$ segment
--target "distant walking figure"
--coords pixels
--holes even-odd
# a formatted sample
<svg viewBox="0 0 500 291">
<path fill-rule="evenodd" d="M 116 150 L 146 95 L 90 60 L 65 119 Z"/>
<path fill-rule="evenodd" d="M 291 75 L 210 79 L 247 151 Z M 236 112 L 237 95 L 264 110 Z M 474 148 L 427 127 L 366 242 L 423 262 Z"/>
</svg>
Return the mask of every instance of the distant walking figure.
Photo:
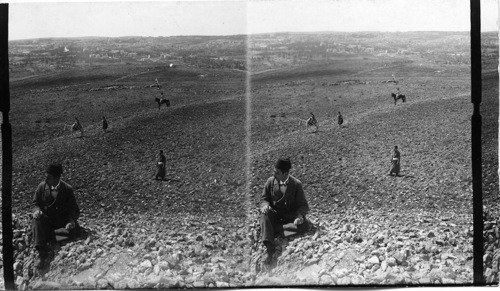
<svg viewBox="0 0 500 291">
<path fill-rule="evenodd" d="M 108 127 L 108 123 L 105 117 L 106 116 L 102 116 L 102 127 L 104 132 L 106 132 Z"/>
<path fill-rule="evenodd" d="M 163 152 L 163 150 L 160 150 L 159 157 L 159 159 L 156 166 L 157 168 L 156 177 L 155 175 L 155 180 L 158 180 L 159 177 L 162 180 L 164 180 L 166 175 L 166 158 Z"/>
<path fill-rule="evenodd" d="M 389 175 L 393 176 L 392 175 L 394 172 L 396 176 L 399 176 L 400 168 L 400 153 L 397 146 L 395 146 L 393 152 L 391 160 L 391 169 Z"/>
<path fill-rule="evenodd" d="M 343 122 L 343 115 L 342 117 L 340 110 L 338 113 L 338 125 L 341 126 L 342 126 Z"/>
</svg>

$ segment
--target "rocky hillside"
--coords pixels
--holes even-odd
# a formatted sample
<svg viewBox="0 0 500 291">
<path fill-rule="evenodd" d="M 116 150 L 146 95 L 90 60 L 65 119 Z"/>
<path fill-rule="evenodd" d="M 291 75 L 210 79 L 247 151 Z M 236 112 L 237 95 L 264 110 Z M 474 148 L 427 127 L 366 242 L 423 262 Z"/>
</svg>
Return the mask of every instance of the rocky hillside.
<svg viewBox="0 0 500 291">
<path fill-rule="evenodd" d="M 278 79 L 261 75 L 251 83 L 251 128 L 246 123 L 248 110 L 245 98 L 243 77 L 239 72 L 220 71 L 200 79 L 201 72 L 185 70 L 178 82 L 169 83 L 173 107 L 158 109 L 153 99 L 157 91 L 135 85 L 154 76 L 173 73 L 160 70 L 120 80 L 129 89 L 90 91 L 107 83 L 70 87 L 57 91 L 30 91 L 22 86 L 15 87 L 13 105 L 19 113 L 12 123 L 18 131 L 14 170 L 15 256 L 16 284 L 21 289 L 107 289 L 189 287 L 229 287 L 286 285 L 419 284 L 466 284 L 472 282 L 472 194 L 470 160 L 470 121 L 471 107 L 467 81 L 460 68 L 450 67 L 445 75 L 427 67 L 428 78 L 410 75 L 398 84 L 407 95 L 407 102 L 394 105 L 389 93 L 394 89 L 376 63 L 370 63 L 372 72 L 360 64 L 339 63 L 340 76 L 324 68 L 317 72 L 282 74 Z M 34 252 L 29 246 L 29 202 L 36 185 L 42 180 L 45 164 L 54 159 L 64 161 L 64 178 L 74 187 L 82 212 L 81 223 L 88 231 L 82 239 L 60 245 L 49 268 L 40 272 L 33 269 Z M 290 156 L 293 166 L 291 174 L 302 180 L 311 209 L 309 217 L 315 226 L 305 235 L 277 241 L 280 247 L 273 269 L 260 266 L 259 258 L 263 250 L 259 244 L 256 206 L 265 180 L 272 172 L 272 167 L 277 156 Z M 491 178 L 497 159 L 485 150 L 485 172 L 487 176 L 485 226 L 485 269 L 488 282 L 498 282 L 499 242 L 498 180 Z M 488 129 L 487 149 L 492 149 L 498 139 L 493 133 L 499 83 L 491 78 L 483 94 L 485 125 Z M 51 103 L 55 113 L 23 111 L 21 104 L 33 96 L 59 102 Z M 85 127 L 84 137 L 66 132 L 43 134 L 61 126 L 77 114 Z M 402 177 L 388 177 L 391 150 L 394 145 L 400 146 L 402 157 Z M 167 152 L 167 181 L 154 181 L 156 155 L 159 148 Z M 320 123 L 319 131 L 313 134 L 298 121 L 307 117 L 312 110 Z M 104 134 L 100 128 L 99 119 L 104 111 L 109 118 L 111 130 Z M 345 125 L 339 128 L 335 118 L 339 110 L 344 115 Z M 397 70 L 417 74 L 411 64 Z"/>
</svg>

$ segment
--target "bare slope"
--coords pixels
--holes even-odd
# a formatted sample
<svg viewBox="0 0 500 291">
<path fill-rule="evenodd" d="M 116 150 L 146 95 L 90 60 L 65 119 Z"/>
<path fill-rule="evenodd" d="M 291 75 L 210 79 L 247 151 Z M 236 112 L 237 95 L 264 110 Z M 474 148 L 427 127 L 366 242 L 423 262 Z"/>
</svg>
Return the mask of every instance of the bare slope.
<svg viewBox="0 0 500 291">
<path fill-rule="evenodd" d="M 88 72 L 88 81 L 85 76 L 76 77 L 75 84 L 67 78 L 43 88 L 25 83 L 13 86 L 14 168 L 14 211 L 17 234 L 15 238 L 18 285 L 34 284 L 33 261 L 34 257 L 29 246 L 29 224 L 30 202 L 37 185 L 43 178 L 46 164 L 53 161 L 63 162 L 65 168 L 64 179 L 73 186 L 82 212 L 81 223 L 91 232 L 86 242 L 70 243 L 59 252 L 46 279 L 76 286 L 83 282 L 70 276 L 104 263 L 96 260 L 129 250 L 135 259 L 143 262 L 145 253 L 171 246 L 165 257 L 177 253 L 190 256 L 191 260 L 171 261 L 170 269 L 180 270 L 193 263 L 206 264 L 215 256 L 232 257 L 231 265 L 234 270 L 243 260 L 243 252 L 224 252 L 229 244 L 243 241 L 245 214 L 244 176 L 245 126 L 244 78 L 240 72 L 219 70 L 205 71 L 183 66 L 174 72 L 164 68 L 137 68 L 137 75 L 111 68 L 103 71 L 113 77 L 95 82 L 92 72 Z M 157 156 L 159 149 L 165 150 L 167 158 L 167 182 L 153 181 Z M 144 87 L 154 83 L 155 78 L 159 79 L 166 98 L 171 100 L 172 107 L 159 109 L 154 99 L 160 95 L 159 90 Z M 84 137 L 63 130 L 63 125 L 73 123 L 73 116 L 78 116 L 84 127 Z M 108 133 L 102 132 L 100 120 L 105 114 L 111 126 Z M 95 288 L 96 277 L 83 276 L 91 281 L 87 287 Z M 197 241 L 190 252 L 185 243 Z M 161 262 L 157 258 L 153 264 Z M 104 73 L 98 70 L 97 75 Z"/>
<path fill-rule="evenodd" d="M 312 67 L 299 71 L 262 73 L 251 80 L 252 124 L 251 128 L 252 176 L 248 182 L 244 176 L 245 126 L 244 76 L 235 71 L 203 71 L 185 67 L 173 72 L 163 68 L 143 68 L 107 73 L 112 76 L 99 82 L 78 81 L 73 88 L 62 82 L 43 89 L 24 83 L 14 87 L 15 167 L 14 174 L 17 271 L 18 285 L 55 288 L 96 288 L 215 287 L 287 284 L 359 284 L 466 283 L 472 280 L 470 141 L 470 115 L 469 78 L 461 67 L 436 68 L 431 64 L 371 62 L 339 62 L 316 73 Z M 312 209 L 310 217 L 318 228 L 313 234 L 283 242 L 283 255 L 272 273 L 256 273 L 249 262 L 261 253 L 247 221 L 257 221 L 255 216 L 245 217 L 245 184 L 249 182 L 255 206 L 277 156 L 290 156 L 293 163 L 292 173 L 302 181 Z M 43 177 L 44 164 L 54 159 L 66 161 L 65 177 L 75 188 L 83 212 L 82 223 L 91 230 L 88 240 L 64 245 L 57 254 L 51 269 L 42 280 L 31 272 L 33 256 L 27 247 L 28 203 L 37 184 Z M 167 151 L 167 182 L 153 181 L 154 164 L 159 148 Z M 388 177 L 391 148 L 398 144 L 402 154 L 402 177 Z M 153 100 L 160 92 L 143 86 L 153 83 L 157 76 L 173 106 L 159 110 Z M 70 123 L 77 114 L 85 127 L 85 136 L 81 139 L 59 130 L 64 123 Z M 308 117 L 312 110 L 320 123 L 319 133 L 308 133 L 298 121 Z M 390 95 L 399 86 L 408 103 L 395 105 Z M 103 134 L 98 120 L 105 113 L 111 124 L 110 133 Z M 494 111 L 485 110 L 489 132 L 493 133 Z M 387 83 L 395 67 L 401 74 L 398 84 Z M 36 111 L 22 107 L 30 99 L 44 110 Z M 338 110 L 344 115 L 345 125 L 340 129 L 335 121 Z M 89 91 L 94 88 L 107 88 L 111 85 L 121 85 L 129 89 Z M 487 153 L 488 165 L 494 165 L 496 159 Z M 494 77 L 487 88 L 495 88 Z M 492 190 L 499 188 L 492 179 Z"/>
</svg>

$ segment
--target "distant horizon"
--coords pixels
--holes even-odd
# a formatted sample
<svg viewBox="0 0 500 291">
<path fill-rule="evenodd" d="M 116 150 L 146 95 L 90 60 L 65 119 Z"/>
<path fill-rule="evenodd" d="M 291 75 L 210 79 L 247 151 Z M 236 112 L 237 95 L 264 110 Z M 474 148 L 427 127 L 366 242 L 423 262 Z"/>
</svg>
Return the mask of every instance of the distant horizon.
<svg viewBox="0 0 500 291">
<path fill-rule="evenodd" d="M 231 1 L 225 0 L 168 0 L 149 2 L 109 2 L 99 1 L 75 2 L 59 1 L 54 3 L 34 0 L 27 2 L 21 0 L 9 4 L 9 40 L 22 40 L 52 38 L 85 37 L 89 36 L 106 37 L 140 36 L 145 37 L 252 35 L 275 33 L 298 33 L 323 31 L 336 32 L 400 32 L 423 31 L 470 31 L 470 4 L 468 0 L 321 0 L 235 0 Z M 498 31 L 498 4 L 496 0 L 481 0 L 481 27 L 484 32 Z"/>
<path fill-rule="evenodd" d="M 291 31 L 269 32 L 246 34 L 222 35 L 185 35 L 153 36 L 132 35 L 114 36 L 79 36 L 57 37 L 59 36 L 49 37 L 30 38 L 22 39 L 10 39 L 9 42 L 22 41 L 38 40 L 51 39 L 73 39 L 96 38 L 154 38 L 197 37 L 222 37 L 245 36 L 263 35 L 272 34 L 307 34 L 330 33 L 346 33 L 350 34 L 363 33 L 386 33 L 390 34 L 421 33 L 454 33 L 469 34 L 469 31 L 435 31 L 429 30 L 431 31 Z M 492 33 L 498 33 L 498 31 L 482 31 L 481 34 Z"/>
</svg>

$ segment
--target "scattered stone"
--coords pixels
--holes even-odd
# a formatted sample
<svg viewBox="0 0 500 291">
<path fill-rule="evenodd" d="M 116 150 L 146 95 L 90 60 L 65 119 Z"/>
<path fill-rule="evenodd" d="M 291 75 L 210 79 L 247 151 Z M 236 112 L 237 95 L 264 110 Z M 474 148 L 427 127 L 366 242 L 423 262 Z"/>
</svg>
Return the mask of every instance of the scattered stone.
<svg viewBox="0 0 500 291">
<path fill-rule="evenodd" d="M 386 271 L 388 264 L 386 260 L 384 261 L 382 261 L 381 265 L 381 269 L 382 271 Z"/>
<path fill-rule="evenodd" d="M 62 285 L 60 283 L 48 281 L 40 281 L 42 280 L 38 281 L 32 286 L 32 289 L 41 290 L 55 290 L 64 289 Z"/>
<path fill-rule="evenodd" d="M 109 283 L 108 280 L 104 279 L 100 279 L 98 280 L 96 285 L 97 289 L 107 289 L 109 287 Z"/>
<path fill-rule="evenodd" d="M 374 255 L 374 256 L 371 257 L 368 261 L 368 263 L 375 264 L 379 264 L 380 262 L 378 257 Z"/>
<path fill-rule="evenodd" d="M 455 280 L 448 278 L 442 278 L 441 280 L 442 284 L 455 284 Z"/>
<path fill-rule="evenodd" d="M 342 285 L 346 286 L 344 285 L 351 285 L 352 282 L 351 281 L 350 277 L 347 276 L 345 277 L 340 278 L 337 282 L 337 284 L 342 286 Z"/>
<path fill-rule="evenodd" d="M 229 284 L 226 282 L 217 281 L 215 284 L 217 288 L 222 288 L 229 287 Z"/>
<path fill-rule="evenodd" d="M 391 257 L 387 259 L 387 265 L 392 267 L 396 265 L 397 262 L 395 258 Z"/>
<path fill-rule="evenodd" d="M 141 267 L 146 268 L 152 268 L 153 266 L 150 260 L 146 259 L 148 260 L 143 261 L 140 265 Z"/>
<path fill-rule="evenodd" d="M 161 269 L 160 265 L 158 264 L 156 264 L 153 269 L 154 274 L 157 275 L 160 273 Z"/>
<path fill-rule="evenodd" d="M 288 281 L 282 278 L 276 277 L 260 277 L 256 279 L 255 284 L 257 286 L 285 286 L 289 284 Z"/>
</svg>

